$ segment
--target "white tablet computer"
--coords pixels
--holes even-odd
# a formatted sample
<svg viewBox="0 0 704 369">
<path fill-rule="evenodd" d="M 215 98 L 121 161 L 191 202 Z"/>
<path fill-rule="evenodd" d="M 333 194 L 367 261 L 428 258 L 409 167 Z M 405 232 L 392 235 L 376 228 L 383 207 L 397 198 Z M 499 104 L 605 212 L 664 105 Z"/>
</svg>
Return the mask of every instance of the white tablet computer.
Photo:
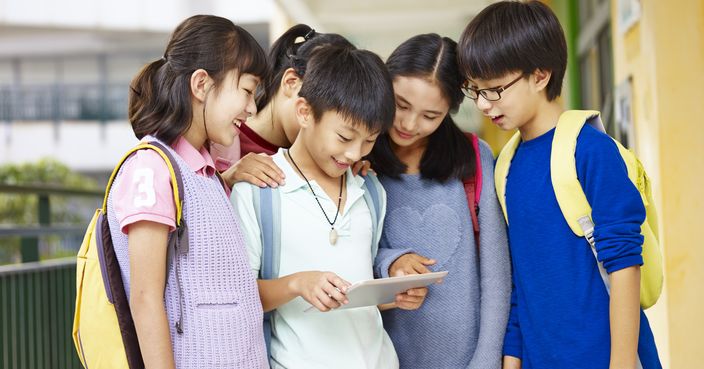
<svg viewBox="0 0 704 369">
<path fill-rule="evenodd" d="M 349 303 L 334 310 L 373 306 L 393 302 L 397 293 L 401 293 L 409 289 L 423 287 L 442 281 L 448 273 L 447 271 L 437 272 L 367 280 L 354 283 L 348 288 L 347 295 Z M 305 310 L 306 312 L 319 311 L 315 307 L 312 306 Z"/>
</svg>

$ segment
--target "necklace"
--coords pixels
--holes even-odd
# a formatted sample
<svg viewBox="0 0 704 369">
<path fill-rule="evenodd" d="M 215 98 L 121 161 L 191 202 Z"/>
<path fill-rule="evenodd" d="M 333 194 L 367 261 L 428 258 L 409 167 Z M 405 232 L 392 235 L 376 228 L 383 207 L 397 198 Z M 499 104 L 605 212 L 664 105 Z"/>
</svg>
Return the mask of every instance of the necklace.
<svg viewBox="0 0 704 369">
<path fill-rule="evenodd" d="M 310 182 L 297 165 L 290 153 L 290 150 L 287 150 L 286 152 L 291 162 L 304 179 L 308 186 L 327 221 L 331 227 L 329 235 L 329 241 L 331 245 L 335 245 L 338 238 L 338 234 L 334 227 L 334 225 L 338 217 L 341 203 L 343 186 L 343 182 L 347 173 L 340 177 L 340 190 L 338 198 L 337 210 L 334 218 L 331 222 L 322 206 L 310 183 Z"/>
</svg>

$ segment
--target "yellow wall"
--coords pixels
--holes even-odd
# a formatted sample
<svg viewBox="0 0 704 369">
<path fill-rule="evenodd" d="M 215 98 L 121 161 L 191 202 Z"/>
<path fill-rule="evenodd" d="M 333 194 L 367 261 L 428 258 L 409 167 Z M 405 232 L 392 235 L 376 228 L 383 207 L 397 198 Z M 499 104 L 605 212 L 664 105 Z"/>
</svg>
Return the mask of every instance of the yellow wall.
<svg viewBox="0 0 704 369">
<path fill-rule="evenodd" d="M 614 58 L 614 81 L 616 85 L 631 76 L 633 83 L 632 103 L 635 126 L 635 150 L 652 178 L 660 216 L 662 244 L 665 258 L 665 293 L 655 307 L 647 311 L 665 368 L 684 369 L 701 367 L 704 344 L 704 290 L 700 285 L 704 280 L 704 251 L 701 232 L 704 228 L 704 123 L 704 0 L 687 0 L 672 2 L 653 0 L 641 0 L 641 15 L 639 21 L 624 34 L 619 29 L 618 0 L 612 0 L 612 34 Z"/>
</svg>

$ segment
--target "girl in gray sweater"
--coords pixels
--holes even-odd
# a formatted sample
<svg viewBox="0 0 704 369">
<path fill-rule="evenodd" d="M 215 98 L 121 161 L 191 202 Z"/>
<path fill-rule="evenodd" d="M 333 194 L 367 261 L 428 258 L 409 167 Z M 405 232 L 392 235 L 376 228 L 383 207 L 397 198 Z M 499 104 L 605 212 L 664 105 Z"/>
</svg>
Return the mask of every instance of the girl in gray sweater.
<svg viewBox="0 0 704 369">
<path fill-rule="evenodd" d="M 511 287 L 510 266 L 505 223 L 497 200 L 493 182 L 493 156 L 487 144 L 480 140 L 478 153 L 468 138 L 454 123 L 449 114 L 457 110 L 463 98 L 461 87 L 463 81 L 456 62 L 456 42 L 433 33 L 413 37 L 402 44 L 391 54 L 386 63 L 393 80 L 396 103 L 396 113 L 393 128 L 379 137 L 370 157 L 372 164 L 386 190 L 388 199 L 384 229 L 375 266 L 376 277 L 446 270 L 450 272 L 443 283 L 430 287 L 423 307 L 417 310 L 391 309 L 383 311 L 384 325 L 396 347 L 401 368 L 500 368 L 503 338 L 507 322 Z M 480 170 L 483 178 L 477 182 L 482 191 L 478 206 L 479 239 L 476 241 L 463 181 L 474 176 Z M 477 168 L 476 154 L 480 156 L 481 168 Z"/>
</svg>

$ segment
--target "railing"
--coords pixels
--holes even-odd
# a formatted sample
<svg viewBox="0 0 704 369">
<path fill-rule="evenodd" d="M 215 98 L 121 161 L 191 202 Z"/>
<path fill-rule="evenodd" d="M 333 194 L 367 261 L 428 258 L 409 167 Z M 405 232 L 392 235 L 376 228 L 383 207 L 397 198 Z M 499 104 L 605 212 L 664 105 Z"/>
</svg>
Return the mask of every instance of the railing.
<svg viewBox="0 0 704 369">
<path fill-rule="evenodd" d="M 51 84 L 46 85 L 18 86 L 0 85 L 0 121 L 14 121 L 18 120 L 45 121 L 80 120 L 102 121 L 126 119 L 128 92 L 129 86 L 124 84 Z"/>
<path fill-rule="evenodd" d="M 74 349 L 71 335 L 76 291 L 75 266 L 75 258 L 69 258 L 43 262 L 37 262 L 6 266 L 0 266 L 0 367 L 10 369 L 39 368 L 82 368 Z"/>
<path fill-rule="evenodd" d="M 0 184 L 0 193 L 12 193 L 20 195 L 38 195 L 38 214 L 39 224 L 32 226 L 0 226 L 0 237 L 22 237 L 21 250 L 23 263 L 10 265 L 0 266 L 0 367 L 10 369 L 39 368 L 81 368 L 80 363 L 74 349 L 71 335 L 76 292 L 75 265 L 75 257 L 45 261 L 39 261 L 39 238 L 48 235 L 71 235 L 80 242 L 80 236 L 84 233 L 87 223 L 79 226 L 69 225 L 52 225 L 50 219 L 50 196 L 61 196 L 102 198 L 102 191 L 81 190 L 41 186 L 17 186 Z"/>
</svg>

